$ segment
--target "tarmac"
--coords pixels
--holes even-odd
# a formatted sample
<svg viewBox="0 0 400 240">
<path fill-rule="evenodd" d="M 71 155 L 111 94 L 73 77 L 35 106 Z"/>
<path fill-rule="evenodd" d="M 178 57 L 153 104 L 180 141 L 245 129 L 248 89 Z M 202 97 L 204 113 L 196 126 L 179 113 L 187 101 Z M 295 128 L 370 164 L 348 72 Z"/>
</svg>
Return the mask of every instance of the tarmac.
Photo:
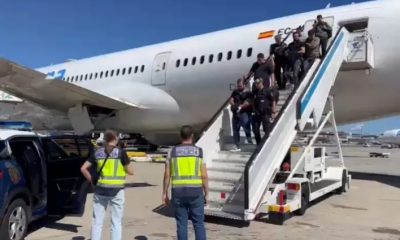
<svg viewBox="0 0 400 240">
<path fill-rule="evenodd" d="M 386 240 L 400 240 L 400 149 L 390 149 L 351 147 L 343 147 L 345 162 L 352 174 L 352 182 L 350 191 L 341 195 L 332 194 L 312 204 L 304 216 L 294 216 L 287 220 L 283 226 L 272 225 L 263 221 L 254 221 L 249 224 L 221 219 L 207 219 L 206 226 L 208 239 L 236 240 L 271 239 L 326 239 L 330 240 L 341 239 L 363 240 L 367 239 Z M 162 181 L 164 165 L 160 163 L 143 163 L 134 163 L 135 171 L 135 176 L 129 178 L 126 190 L 126 199 L 125 214 L 123 224 L 123 240 L 176 239 L 176 228 L 171 209 L 161 206 Z M 30 226 L 27 240 L 40 240 L 44 239 L 59 240 L 79 240 L 90 239 L 92 208 L 92 194 L 88 194 L 84 217 L 49 217 L 34 223 Z M 369 158 L 369 152 L 373 151 L 380 152 L 391 152 L 390 158 Z M 106 217 L 103 232 L 104 240 L 110 239 L 110 219 Z M 189 223 L 189 239 L 194 239 L 193 230 Z"/>
</svg>

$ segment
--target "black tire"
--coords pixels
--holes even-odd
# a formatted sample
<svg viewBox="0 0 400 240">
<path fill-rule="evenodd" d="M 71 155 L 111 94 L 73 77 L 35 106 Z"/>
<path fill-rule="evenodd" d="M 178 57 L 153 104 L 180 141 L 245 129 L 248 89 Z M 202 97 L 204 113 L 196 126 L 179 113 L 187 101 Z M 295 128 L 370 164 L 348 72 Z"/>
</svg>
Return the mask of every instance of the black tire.
<svg viewBox="0 0 400 240">
<path fill-rule="evenodd" d="M 345 170 L 343 170 L 342 177 L 342 186 L 336 190 L 337 195 L 338 194 L 341 194 L 345 192 L 347 192 L 347 171 Z"/>
<path fill-rule="evenodd" d="M 23 240 L 26 234 L 28 226 L 29 221 L 28 220 L 29 215 L 28 208 L 25 202 L 21 199 L 16 199 L 8 206 L 7 211 L 3 220 L 0 227 L 0 240 Z M 11 227 L 15 227 L 14 233 L 11 232 Z M 12 220 L 13 216 L 15 220 Z"/>
<path fill-rule="evenodd" d="M 309 189 L 308 184 L 302 184 L 301 195 L 301 208 L 296 211 L 295 214 L 299 216 L 303 216 L 305 214 L 309 204 Z"/>
</svg>

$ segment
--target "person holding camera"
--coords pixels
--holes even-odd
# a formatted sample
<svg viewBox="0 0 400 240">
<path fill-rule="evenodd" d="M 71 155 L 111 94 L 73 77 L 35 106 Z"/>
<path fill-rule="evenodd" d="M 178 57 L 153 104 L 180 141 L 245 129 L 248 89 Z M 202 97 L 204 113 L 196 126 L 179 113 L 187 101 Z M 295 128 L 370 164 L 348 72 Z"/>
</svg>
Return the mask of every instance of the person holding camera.
<svg viewBox="0 0 400 240">
<path fill-rule="evenodd" d="M 133 168 L 125 151 L 118 147 L 118 135 L 116 131 L 112 130 L 107 130 L 104 134 L 105 146 L 97 149 L 93 157 L 92 155 L 89 160 L 85 162 L 81 168 L 81 171 L 85 178 L 94 186 L 92 227 L 91 234 L 91 240 L 100 240 L 102 236 L 102 228 L 106 210 L 109 204 L 111 208 L 111 240 L 122 240 L 122 221 L 124 209 L 124 204 L 125 200 L 124 191 L 126 175 L 133 175 Z M 90 170 L 94 165 L 96 174 L 92 175 Z"/>
</svg>

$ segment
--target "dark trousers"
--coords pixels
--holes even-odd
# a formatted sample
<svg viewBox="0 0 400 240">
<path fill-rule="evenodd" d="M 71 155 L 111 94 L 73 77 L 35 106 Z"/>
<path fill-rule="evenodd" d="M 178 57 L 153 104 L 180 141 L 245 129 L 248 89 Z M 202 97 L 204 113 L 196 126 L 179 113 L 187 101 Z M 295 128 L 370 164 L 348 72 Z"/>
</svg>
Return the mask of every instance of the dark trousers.
<svg viewBox="0 0 400 240">
<path fill-rule="evenodd" d="M 315 58 L 308 58 L 304 61 L 303 68 L 304 69 L 303 78 L 307 73 L 308 71 L 311 67 L 315 60 Z"/>
<path fill-rule="evenodd" d="M 257 144 L 260 144 L 261 142 L 260 128 L 262 124 L 262 126 L 265 133 L 265 134 L 269 134 L 270 128 L 270 115 L 268 114 L 260 114 L 262 115 L 257 114 L 253 116 L 253 120 L 252 122 L 253 126 L 253 130 Z"/>
<path fill-rule="evenodd" d="M 321 38 L 320 41 L 321 47 L 322 57 L 325 57 L 327 51 L 328 39 L 325 39 Z"/>
<path fill-rule="evenodd" d="M 274 75 L 278 84 L 279 89 L 281 90 L 285 89 L 286 85 L 286 78 L 284 74 L 282 74 L 284 71 L 284 66 L 283 64 L 279 62 L 275 62 L 275 64 Z"/>
<path fill-rule="evenodd" d="M 204 197 L 202 193 L 201 195 L 194 197 L 172 197 L 172 199 L 177 227 L 177 240 L 188 240 L 188 220 L 191 220 L 194 228 L 195 236 L 195 240 L 206 240 L 206 233 L 204 223 Z"/>
<path fill-rule="evenodd" d="M 292 68 L 293 74 L 293 83 L 296 89 L 299 85 L 300 81 L 300 75 L 302 71 L 302 66 L 303 62 L 302 59 L 297 59 L 293 64 Z"/>
<path fill-rule="evenodd" d="M 243 112 L 241 113 L 233 114 L 232 120 L 233 136 L 235 145 L 238 147 L 240 146 L 240 128 L 243 127 L 246 137 L 249 142 L 251 142 L 251 123 L 249 114 L 245 112 Z"/>
</svg>

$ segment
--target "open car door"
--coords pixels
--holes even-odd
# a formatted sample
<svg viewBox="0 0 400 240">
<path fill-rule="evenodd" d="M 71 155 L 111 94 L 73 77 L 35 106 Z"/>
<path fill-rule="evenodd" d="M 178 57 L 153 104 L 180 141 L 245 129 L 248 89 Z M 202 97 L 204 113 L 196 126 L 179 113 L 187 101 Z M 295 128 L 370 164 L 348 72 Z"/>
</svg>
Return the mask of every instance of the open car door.
<svg viewBox="0 0 400 240">
<path fill-rule="evenodd" d="M 89 140 L 83 138 L 72 136 L 59 136 L 52 138 L 43 138 L 43 144 L 47 159 L 48 191 L 48 211 L 50 214 L 77 215 L 81 216 L 84 212 L 87 194 L 89 190 L 90 185 L 85 179 L 81 173 L 80 168 L 82 165 L 89 157 L 93 148 Z"/>
</svg>

